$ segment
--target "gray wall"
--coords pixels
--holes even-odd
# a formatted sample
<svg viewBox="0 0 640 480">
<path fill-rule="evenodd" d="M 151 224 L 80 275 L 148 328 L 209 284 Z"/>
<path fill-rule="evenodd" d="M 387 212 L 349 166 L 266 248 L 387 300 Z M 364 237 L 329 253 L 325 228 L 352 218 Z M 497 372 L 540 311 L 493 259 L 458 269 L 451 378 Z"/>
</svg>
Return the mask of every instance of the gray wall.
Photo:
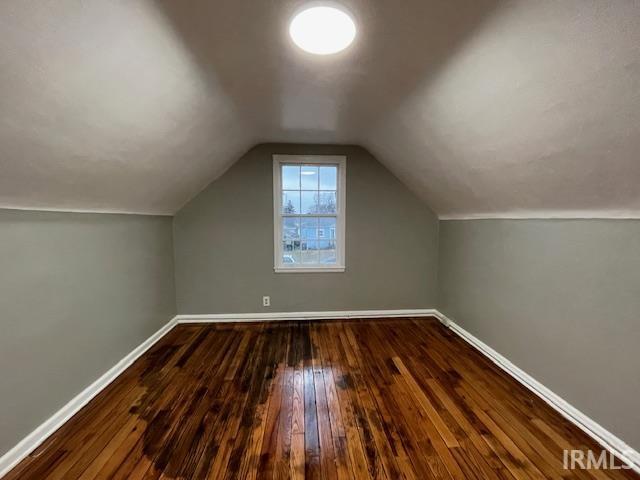
<svg viewBox="0 0 640 480">
<path fill-rule="evenodd" d="M 270 144 L 255 147 L 180 211 L 174 219 L 174 231 L 178 311 L 184 314 L 278 311 L 302 311 L 420 308 L 434 306 L 437 288 L 437 220 L 433 213 L 362 147 L 349 147 Z M 272 157 L 273 153 L 292 154 L 347 154 L 346 273 L 273 273 L 273 212 Z M 262 295 L 271 295 L 271 308 L 261 307 Z"/>
<path fill-rule="evenodd" d="M 127 215 L 53 213 L 0 210 L 0 456 L 7 451 L 164 324 L 175 314 L 171 218 Z"/>
<path fill-rule="evenodd" d="M 640 352 L 640 220 L 474 220 L 470 221 L 441 221 L 440 226 L 440 309 L 453 320 L 636 449 L 640 449 Z"/>
</svg>

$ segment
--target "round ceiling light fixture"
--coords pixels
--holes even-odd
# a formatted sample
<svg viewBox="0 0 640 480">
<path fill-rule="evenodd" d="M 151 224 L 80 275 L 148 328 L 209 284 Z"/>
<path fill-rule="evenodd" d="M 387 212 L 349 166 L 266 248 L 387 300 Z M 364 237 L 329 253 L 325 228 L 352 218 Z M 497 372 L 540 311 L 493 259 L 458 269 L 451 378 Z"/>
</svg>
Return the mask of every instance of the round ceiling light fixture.
<svg viewBox="0 0 640 480">
<path fill-rule="evenodd" d="M 339 52 L 347 48 L 354 41 L 356 34 L 356 25 L 351 16 L 342 8 L 333 4 L 315 4 L 304 9 L 295 15 L 290 23 L 289 30 L 290 35 L 295 44 L 303 50 L 310 53 L 320 55 L 327 55 Z"/>
</svg>

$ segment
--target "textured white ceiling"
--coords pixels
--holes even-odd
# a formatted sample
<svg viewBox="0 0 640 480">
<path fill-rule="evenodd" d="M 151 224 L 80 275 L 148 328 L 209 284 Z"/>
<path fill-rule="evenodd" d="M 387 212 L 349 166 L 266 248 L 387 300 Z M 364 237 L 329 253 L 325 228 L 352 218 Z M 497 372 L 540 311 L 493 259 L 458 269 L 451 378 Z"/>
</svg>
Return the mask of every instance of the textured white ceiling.
<svg viewBox="0 0 640 480">
<path fill-rule="evenodd" d="M 363 144 L 443 217 L 504 216 L 640 216 L 640 0 L 516 0 L 410 0 L 397 1 L 344 0 L 361 29 L 353 47 L 335 56 L 315 57 L 295 49 L 286 35 L 288 19 L 304 1 L 204 0 L 177 1 L 125 0 L 5 0 L 0 3 L 0 207 L 43 208 L 172 214 L 255 143 L 266 141 Z"/>
</svg>

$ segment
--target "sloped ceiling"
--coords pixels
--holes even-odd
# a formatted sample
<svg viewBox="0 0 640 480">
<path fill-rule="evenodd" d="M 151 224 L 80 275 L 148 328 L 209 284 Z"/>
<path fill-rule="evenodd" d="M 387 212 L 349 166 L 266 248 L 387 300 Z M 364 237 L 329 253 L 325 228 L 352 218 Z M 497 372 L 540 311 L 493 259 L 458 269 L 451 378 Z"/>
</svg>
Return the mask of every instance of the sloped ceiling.
<svg viewBox="0 0 640 480">
<path fill-rule="evenodd" d="M 293 47 L 287 36 L 287 22 L 303 1 L 207 0 L 5 0 L 0 3 L 0 207 L 111 211 L 172 214 L 255 143 L 270 141 L 362 144 L 443 217 L 542 216 L 640 217 L 640 0 L 521 0 L 517 1 L 475 0 L 343 0 L 358 22 L 359 34 L 353 47 L 335 56 L 313 57 Z"/>
</svg>

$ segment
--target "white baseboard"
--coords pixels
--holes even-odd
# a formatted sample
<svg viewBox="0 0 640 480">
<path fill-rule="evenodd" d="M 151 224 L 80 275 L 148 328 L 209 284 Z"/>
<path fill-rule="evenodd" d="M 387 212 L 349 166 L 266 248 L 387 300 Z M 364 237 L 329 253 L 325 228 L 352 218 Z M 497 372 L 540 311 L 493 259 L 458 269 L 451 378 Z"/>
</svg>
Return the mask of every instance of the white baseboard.
<svg viewBox="0 0 640 480">
<path fill-rule="evenodd" d="M 0 479 L 41 444 L 122 373 L 136 360 L 177 324 L 175 317 L 164 326 L 152 335 L 104 374 L 75 397 L 0 458 Z"/>
<path fill-rule="evenodd" d="M 167 324 L 157 331 L 108 371 L 70 401 L 57 412 L 6 453 L 0 459 L 0 479 L 39 446 L 50 436 L 121 374 L 138 358 L 179 323 L 197 323 L 290 320 L 333 319 L 346 318 L 415 317 L 434 316 L 437 311 L 429 309 L 418 309 L 416 310 L 378 310 L 356 311 L 304 312 L 242 314 L 179 315 L 170 320 Z"/>
<path fill-rule="evenodd" d="M 178 315 L 146 340 L 107 372 L 74 398 L 24 439 L 0 458 L 0 478 L 4 476 L 122 373 L 138 358 L 179 323 L 208 323 L 269 321 L 362 318 L 409 317 L 435 317 L 534 393 L 539 396 L 566 418 L 583 430 L 616 456 L 633 466 L 634 470 L 640 473 L 640 453 L 634 450 L 623 441 L 581 412 L 516 366 L 507 359 L 435 309 L 408 309 L 406 310 L 372 310 L 350 311 L 306 312 L 227 314 L 195 315 Z"/>
<path fill-rule="evenodd" d="M 207 323 L 240 322 L 278 321 L 297 320 L 336 319 L 363 318 L 411 317 L 418 317 L 437 316 L 438 312 L 433 309 L 404 309 L 400 310 L 376 310 L 342 311 L 306 312 L 284 312 L 274 313 L 270 312 L 258 313 L 218 314 L 196 314 L 178 315 L 176 318 L 179 323 Z"/>
<path fill-rule="evenodd" d="M 603 447 L 630 466 L 635 471 L 640 473 L 640 453 L 632 448 L 619 438 L 556 394 L 487 345 L 440 312 L 434 315 L 454 332 L 486 356 L 502 369 L 542 399 L 562 415 L 594 439 Z"/>
</svg>

